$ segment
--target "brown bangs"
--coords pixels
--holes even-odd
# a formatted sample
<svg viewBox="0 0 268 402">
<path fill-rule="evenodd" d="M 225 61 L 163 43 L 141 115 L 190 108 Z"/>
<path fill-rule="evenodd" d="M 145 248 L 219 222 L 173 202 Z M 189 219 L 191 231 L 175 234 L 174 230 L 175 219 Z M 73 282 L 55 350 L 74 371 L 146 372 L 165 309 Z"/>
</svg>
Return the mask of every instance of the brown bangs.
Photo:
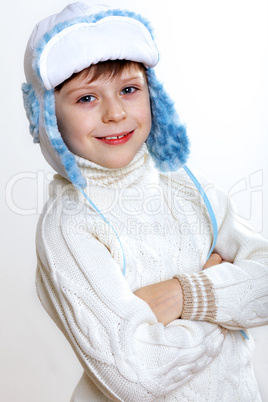
<svg viewBox="0 0 268 402">
<path fill-rule="evenodd" d="M 125 69 L 129 69 L 133 66 L 135 66 L 141 71 L 145 72 L 144 64 L 126 60 L 109 60 L 104 62 L 100 62 L 85 69 L 78 73 L 75 73 L 69 78 L 62 83 L 55 87 L 55 91 L 60 91 L 64 85 L 76 77 L 80 76 L 84 79 L 88 76 L 90 77 L 88 83 L 93 82 L 101 77 L 111 80 L 115 79 L 118 75 L 122 74 Z"/>
</svg>

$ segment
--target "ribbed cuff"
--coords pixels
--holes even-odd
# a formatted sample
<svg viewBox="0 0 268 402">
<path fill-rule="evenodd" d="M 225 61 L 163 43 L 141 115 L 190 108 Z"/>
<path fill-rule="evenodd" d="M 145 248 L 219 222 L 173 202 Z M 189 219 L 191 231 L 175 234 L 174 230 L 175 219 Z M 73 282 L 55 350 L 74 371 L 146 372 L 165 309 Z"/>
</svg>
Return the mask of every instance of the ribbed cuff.
<svg viewBox="0 0 268 402">
<path fill-rule="evenodd" d="M 181 285 L 183 294 L 183 309 L 181 317 L 182 319 L 193 320 L 210 321 L 215 322 L 216 317 L 217 313 L 216 301 L 213 289 L 213 284 L 206 276 L 203 272 L 195 274 L 189 274 L 177 275 L 173 277 L 178 279 Z"/>
</svg>

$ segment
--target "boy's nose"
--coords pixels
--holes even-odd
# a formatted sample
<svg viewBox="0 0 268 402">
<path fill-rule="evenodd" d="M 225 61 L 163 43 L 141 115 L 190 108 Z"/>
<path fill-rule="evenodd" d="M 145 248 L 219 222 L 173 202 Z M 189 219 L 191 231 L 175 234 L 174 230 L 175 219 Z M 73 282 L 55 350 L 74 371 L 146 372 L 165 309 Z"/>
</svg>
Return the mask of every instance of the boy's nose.
<svg viewBox="0 0 268 402">
<path fill-rule="evenodd" d="M 120 100 L 110 99 L 112 100 L 107 100 L 104 106 L 103 117 L 103 122 L 105 123 L 114 122 L 118 122 L 125 118 L 126 116 L 126 112 Z"/>
</svg>

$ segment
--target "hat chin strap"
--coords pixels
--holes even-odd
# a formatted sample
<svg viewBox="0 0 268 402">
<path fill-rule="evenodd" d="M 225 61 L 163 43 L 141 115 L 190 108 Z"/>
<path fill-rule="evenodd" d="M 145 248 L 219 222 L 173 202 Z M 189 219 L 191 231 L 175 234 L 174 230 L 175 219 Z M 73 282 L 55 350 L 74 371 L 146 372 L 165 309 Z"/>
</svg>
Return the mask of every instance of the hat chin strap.
<svg viewBox="0 0 268 402">
<path fill-rule="evenodd" d="M 207 261 L 208 260 L 212 253 L 216 245 L 218 233 L 218 230 L 216 218 L 213 209 L 209 200 L 203 188 L 200 183 L 188 167 L 185 165 L 183 167 L 185 171 L 188 175 L 196 187 L 202 198 L 209 214 L 212 225 L 213 231 L 213 241 L 207 257 Z"/>
</svg>

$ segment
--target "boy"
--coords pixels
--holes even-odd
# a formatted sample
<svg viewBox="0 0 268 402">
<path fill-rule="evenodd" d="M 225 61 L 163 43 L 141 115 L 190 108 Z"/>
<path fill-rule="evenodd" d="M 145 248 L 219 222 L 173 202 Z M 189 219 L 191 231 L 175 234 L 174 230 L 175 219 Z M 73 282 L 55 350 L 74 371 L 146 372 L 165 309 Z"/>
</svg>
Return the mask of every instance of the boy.
<svg viewBox="0 0 268 402">
<path fill-rule="evenodd" d="M 239 330 L 267 323 L 267 277 L 268 243 L 254 234 L 231 215 L 225 195 L 216 188 L 210 190 L 210 200 L 216 213 L 219 232 L 217 243 L 215 229 L 213 243 L 209 215 L 214 219 L 209 203 L 201 189 L 201 196 L 185 170 L 179 168 L 185 164 L 189 153 L 187 137 L 170 100 L 152 71 L 159 58 L 148 23 L 141 17 L 127 11 L 113 10 L 93 4 L 75 3 L 37 25 L 26 50 L 25 67 L 27 82 L 23 87 L 25 105 L 35 142 L 39 141 L 44 156 L 58 173 L 51 187 L 51 197 L 37 228 L 37 290 L 42 303 L 71 344 L 85 371 L 72 397 L 72 401 L 173 401 L 230 400 L 256 401 L 260 399 L 250 360 L 252 341 L 244 338 Z M 204 265 L 215 245 L 216 255 Z M 198 225 L 199 231 L 192 231 Z"/>
</svg>

